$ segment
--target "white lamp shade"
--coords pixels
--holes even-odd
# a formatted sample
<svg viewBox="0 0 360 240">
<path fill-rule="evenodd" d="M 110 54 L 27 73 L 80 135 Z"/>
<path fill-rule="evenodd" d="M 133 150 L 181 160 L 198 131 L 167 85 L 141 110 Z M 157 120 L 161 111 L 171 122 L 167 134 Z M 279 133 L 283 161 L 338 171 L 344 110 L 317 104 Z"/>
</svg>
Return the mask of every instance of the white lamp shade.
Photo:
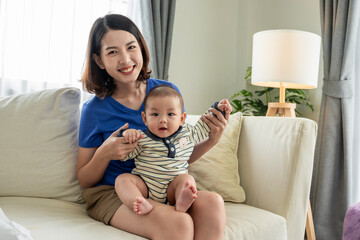
<svg viewBox="0 0 360 240">
<path fill-rule="evenodd" d="M 259 32 L 254 34 L 253 39 L 252 70 L 252 84 L 267 87 L 278 87 L 282 86 L 286 88 L 309 89 L 317 87 L 319 66 L 321 39 L 318 35 L 307 32 L 295 30 L 270 30 Z"/>
</svg>

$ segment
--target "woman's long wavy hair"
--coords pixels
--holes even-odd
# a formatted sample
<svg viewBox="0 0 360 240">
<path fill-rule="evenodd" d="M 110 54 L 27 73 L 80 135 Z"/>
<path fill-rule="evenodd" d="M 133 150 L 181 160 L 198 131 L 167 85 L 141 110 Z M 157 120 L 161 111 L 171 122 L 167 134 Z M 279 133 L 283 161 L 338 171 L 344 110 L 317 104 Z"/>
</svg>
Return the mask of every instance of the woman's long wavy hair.
<svg viewBox="0 0 360 240">
<path fill-rule="evenodd" d="M 146 81 L 150 76 L 151 71 L 149 68 L 149 51 L 143 36 L 135 24 L 128 18 L 119 14 L 109 14 L 99 18 L 94 22 L 89 35 L 87 51 L 87 55 L 84 72 L 81 79 L 83 86 L 83 88 L 101 98 L 112 95 L 116 88 L 114 80 L 105 70 L 100 68 L 93 59 L 94 54 L 100 57 L 101 49 L 101 40 L 106 33 L 111 30 L 123 30 L 132 34 L 137 40 L 141 49 L 143 60 L 143 65 L 137 80 L 139 84 Z"/>
</svg>

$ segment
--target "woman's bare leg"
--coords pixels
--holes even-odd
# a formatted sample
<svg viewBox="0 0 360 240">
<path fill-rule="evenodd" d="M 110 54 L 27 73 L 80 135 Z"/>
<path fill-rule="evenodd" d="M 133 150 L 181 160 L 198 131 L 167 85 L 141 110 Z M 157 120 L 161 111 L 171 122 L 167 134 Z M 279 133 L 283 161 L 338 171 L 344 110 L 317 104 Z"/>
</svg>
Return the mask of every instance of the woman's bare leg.
<svg viewBox="0 0 360 240">
<path fill-rule="evenodd" d="M 122 230 L 154 240 L 166 240 L 170 239 L 175 240 L 194 240 L 194 224 L 189 214 L 176 211 L 174 207 L 149 200 L 153 207 L 153 210 L 146 215 L 140 216 L 135 213 L 124 205 L 119 208 L 110 221 L 110 225 Z"/>
<path fill-rule="evenodd" d="M 226 216 L 224 202 L 222 198 L 219 194 L 213 192 L 203 191 L 198 191 L 198 196 L 196 200 L 191 207 L 188 212 L 191 216 L 194 222 L 194 240 L 222 240 L 224 235 L 224 231 L 226 222 Z"/>
<path fill-rule="evenodd" d="M 141 178 L 137 176 L 132 174 L 125 173 L 118 176 L 115 181 L 115 190 L 120 199 L 128 208 L 133 210 L 136 214 L 141 215 L 145 215 L 152 211 L 153 207 L 145 197 L 147 197 L 148 190 L 146 185 Z"/>
</svg>

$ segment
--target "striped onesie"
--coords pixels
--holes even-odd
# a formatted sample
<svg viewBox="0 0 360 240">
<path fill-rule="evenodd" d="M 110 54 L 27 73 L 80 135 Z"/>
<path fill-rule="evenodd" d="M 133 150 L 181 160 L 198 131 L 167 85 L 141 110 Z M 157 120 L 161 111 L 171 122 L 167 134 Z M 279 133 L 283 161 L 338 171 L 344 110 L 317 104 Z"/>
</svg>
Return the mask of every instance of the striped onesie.
<svg viewBox="0 0 360 240">
<path fill-rule="evenodd" d="M 208 137 L 210 130 L 207 124 L 200 119 L 195 126 L 185 123 L 172 135 L 166 138 L 161 138 L 151 133 L 148 129 L 144 131 L 140 131 L 144 137 L 138 141 L 138 143 L 134 150 L 126 157 L 124 161 L 129 159 L 134 158 L 136 167 L 132 170 L 132 174 L 139 175 L 146 184 L 149 190 L 149 198 L 156 201 L 163 203 L 167 202 L 167 188 L 169 184 L 177 175 L 187 173 L 188 161 L 193 151 L 194 145 L 202 141 Z"/>
</svg>

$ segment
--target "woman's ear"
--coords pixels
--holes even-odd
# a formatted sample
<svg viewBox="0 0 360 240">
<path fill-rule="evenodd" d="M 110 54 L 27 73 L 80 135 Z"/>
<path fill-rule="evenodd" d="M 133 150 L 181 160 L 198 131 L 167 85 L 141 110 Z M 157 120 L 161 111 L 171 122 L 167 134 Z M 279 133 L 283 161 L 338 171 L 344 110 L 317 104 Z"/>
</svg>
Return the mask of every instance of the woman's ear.
<svg viewBox="0 0 360 240">
<path fill-rule="evenodd" d="M 94 54 L 93 53 L 93 57 L 92 57 L 95 62 L 99 67 L 99 68 L 104 69 L 105 69 L 105 67 L 102 62 L 100 57 L 98 55 Z"/>
<path fill-rule="evenodd" d="M 144 111 L 142 111 L 141 114 L 141 116 L 145 125 L 146 126 L 147 126 L 146 117 L 146 115 Z"/>
</svg>

